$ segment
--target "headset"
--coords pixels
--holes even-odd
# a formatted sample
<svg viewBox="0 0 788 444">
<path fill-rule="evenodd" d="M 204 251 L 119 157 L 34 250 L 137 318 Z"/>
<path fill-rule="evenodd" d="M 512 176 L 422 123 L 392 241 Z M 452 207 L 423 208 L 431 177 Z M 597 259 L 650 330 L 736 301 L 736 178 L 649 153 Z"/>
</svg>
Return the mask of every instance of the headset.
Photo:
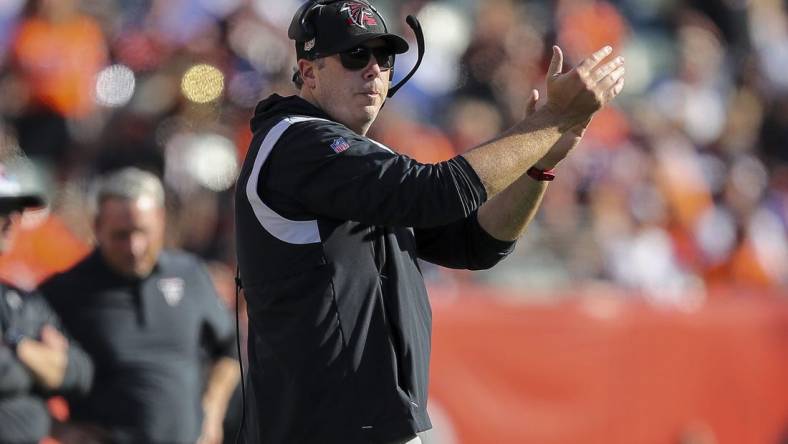
<svg viewBox="0 0 788 444">
<path fill-rule="evenodd" d="M 288 30 L 288 37 L 296 41 L 308 41 L 315 38 L 315 30 L 311 20 L 312 15 L 319 11 L 323 6 L 345 0 L 311 0 L 300 7 L 295 14 L 299 19 L 292 22 Z M 399 82 L 388 91 L 387 97 L 390 98 L 413 76 L 420 66 L 425 50 L 425 45 L 423 33 L 420 23 L 414 15 L 408 15 L 406 21 L 416 36 L 418 48 L 418 53 L 417 62 L 408 74 Z M 353 0 L 367 6 L 375 12 L 383 22 L 384 29 L 389 30 L 382 15 L 368 2 L 361 0 Z"/>
</svg>

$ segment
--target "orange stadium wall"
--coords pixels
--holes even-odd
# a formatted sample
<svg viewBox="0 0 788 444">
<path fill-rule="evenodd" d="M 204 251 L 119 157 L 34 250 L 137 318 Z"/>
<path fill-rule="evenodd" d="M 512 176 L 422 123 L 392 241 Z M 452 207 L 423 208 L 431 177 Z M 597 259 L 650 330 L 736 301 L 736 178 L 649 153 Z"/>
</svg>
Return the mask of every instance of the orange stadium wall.
<svg viewBox="0 0 788 444">
<path fill-rule="evenodd" d="M 788 295 L 726 289 L 712 292 L 705 303 L 691 310 L 650 306 L 634 295 L 612 291 L 608 296 L 563 295 L 534 300 L 534 296 L 483 287 L 430 288 L 433 310 L 433 352 L 431 361 L 430 410 L 435 427 L 430 444 L 788 444 Z M 51 217 L 33 229 L 20 229 L 14 251 L 0 259 L 0 276 L 30 289 L 51 274 L 67 267 L 89 252 L 90 246 L 70 233 L 59 219 Z M 68 413 L 62 402 L 52 408 L 62 418 Z"/>
<path fill-rule="evenodd" d="M 434 325 L 430 409 L 435 423 L 435 444 L 528 444 L 600 443 L 673 444 L 788 444 L 788 296 L 742 295 L 710 298 L 703 306 L 691 311 L 652 307 L 637 298 L 564 297 L 550 304 L 522 304 L 521 299 L 482 289 L 445 290 L 432 288 Z"/>
</svg>

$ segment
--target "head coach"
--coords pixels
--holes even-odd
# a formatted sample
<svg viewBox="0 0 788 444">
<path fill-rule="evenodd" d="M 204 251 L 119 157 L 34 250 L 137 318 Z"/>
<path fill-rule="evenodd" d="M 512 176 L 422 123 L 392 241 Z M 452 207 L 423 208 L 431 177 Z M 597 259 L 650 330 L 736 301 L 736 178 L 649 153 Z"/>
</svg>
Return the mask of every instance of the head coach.
<svg viewBox="0 0 788 444">
<path fill-rule="evenodd" d="M 288 34 L 295 42 L 298 67 L 293 79 L 300 92 L 291 98 L 273 95 L 260 102 L 251 121 L 254 136 L 236 186 L 237 245 L 240 275 L 247 299 L 249 322 L 249 388 L 244 435 L 248 443 L 420 443 L 419 433 L 431 428 L 427 407 L 431 327 L 431 310 L 417 259 L 453 268 L 478 269 L 490 268 L 509 253 L 535 213 L 557 165 L 577 143 L 592 116 L 623 89 L 624 66 L 621 57 L 606 60 L 613 50 L 606 46 L 563 74 L 561 49 L 554 47 L 547 79 L 547 101 L 536 110 L 537 93 L 533 90 L 524 119 L 496 138 L 450 160 L 436 164 L 421 164 L 364 136 L 386 100 L 401 84 L 390 88 L 396 56 L 409 50 L 405 40 L 389 32 L 383 17 L 369 3 L 348 0 L 308 2 L 295 13 Z M 418 21 L 408 18 L 419 42 L 419 54 L 424 54 Z"/>
</svg>

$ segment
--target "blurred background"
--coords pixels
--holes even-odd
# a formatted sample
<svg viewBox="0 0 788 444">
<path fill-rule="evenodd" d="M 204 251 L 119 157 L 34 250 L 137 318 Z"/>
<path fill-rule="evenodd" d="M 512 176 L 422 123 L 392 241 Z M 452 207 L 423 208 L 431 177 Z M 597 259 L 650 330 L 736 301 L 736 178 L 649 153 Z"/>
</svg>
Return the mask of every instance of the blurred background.
<svg viewBox="0 0 788 444">
<path fill-rule="evenodd" d="M 403 17 L 415 13 L 425 29 L 426 55 L 420 71 L 385 107 L 369 135 L 402 153 L 428 163 L 447 159 L 484 141 L 521 119 L 529 90 L 542 89 L 552 43 L 563 47 L 569 67 L 606 43 L 627 60 L 627 81 L 621 97 L 595 117 L 581 145 L 559 168 L 538 216 L 512 256 L 492 270 L 482 273 L 460 272 L 424 265 L 435 312 L 430 408 L 436 428 L 432 443 L 788 443 L 788 22 L 788 2 L 780 0 L 577 0 L 569 1 L 487 0 L 374 0 L 390 28 L 409 39 L 413 50 L 397 59 L 395 80 L 406 74 L 415 61 L 415 40 Z M 271 93 L 296 94 L 291 81 L 296 56 L 285 30 L 300 0 L 0 0 L 0 150 L 27 157 L 24 180 L 47 193 L 51 204 L 47 210 L 26 214 L 14 250 L 0 259 L 0 276 L 28 289 L 86 255 L 92 243 L 85 196 L 90 181 L 97 175 L 128 164 L 159 173 L 167 185 L 169 245 L 192 251 L 208 261 L 219 290 L 233 306 L 234 243 L 232 197 L 235 176 L 251 139 L 248 122 L 256 103 Z"/>
</svg>

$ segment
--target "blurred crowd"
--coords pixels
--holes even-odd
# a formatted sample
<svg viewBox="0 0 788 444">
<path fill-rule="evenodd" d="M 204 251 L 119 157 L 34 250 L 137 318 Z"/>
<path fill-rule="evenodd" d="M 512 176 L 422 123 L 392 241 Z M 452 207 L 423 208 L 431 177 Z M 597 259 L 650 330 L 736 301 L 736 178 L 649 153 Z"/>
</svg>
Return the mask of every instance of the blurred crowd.
<svg viewBox="0 0 788 444">
<path fill-rule="evenodd" d="M 486 273 L 452 272 L 435 268 L 424 269 L 432 284 L 454 285 L 473 280 L 542 294 L 581 288 L 624 288 L 660 304 L 686 304 L 718 287 L 786 289 L 788 277 L 788 2 L 777 0 L 444 0 L 380 0 L 373 2 L 396 31 L 417 45 L 403 18 L 417 14 L 426 34 L 426 55 L 420 71 L 385 108 L 369 135 L 398 151 L 428 163 L 444 160 L 488 139 L 520 118 L 530 89 L 542 89 L 552 43 L 562 46 L 570 64 L 607 43 L 627 59 L 627 84 L 615 104 L 596 115 L 582 144 L 558 169 L 539 216 L 510 258 Z M 26 216 L 27 227 L 39 236 L 0 260 L 0 274 L 27 288 L 87 251 L 91 236 L 84 197 L 88 182 L 98 174 L 129 164 L 158 173 L 167 186 L 169 221 L 167 242 L 206 258 L 222 293 L 232 295 L 234 261 L 232 185 L 251 136 L 248 122 L 257 101 L 271 93 L 296 94 L 291 79 L 296 59 L 285 29 L 300 0 L 7 0 L 0 2 L 0 150 L 24 153 L 30 161 L 28 181 L 49 193 L 49 213 Z M 416 60 L 415 49 L 397 59 L 395 79 L 401 78 Z"/>
</svg>

